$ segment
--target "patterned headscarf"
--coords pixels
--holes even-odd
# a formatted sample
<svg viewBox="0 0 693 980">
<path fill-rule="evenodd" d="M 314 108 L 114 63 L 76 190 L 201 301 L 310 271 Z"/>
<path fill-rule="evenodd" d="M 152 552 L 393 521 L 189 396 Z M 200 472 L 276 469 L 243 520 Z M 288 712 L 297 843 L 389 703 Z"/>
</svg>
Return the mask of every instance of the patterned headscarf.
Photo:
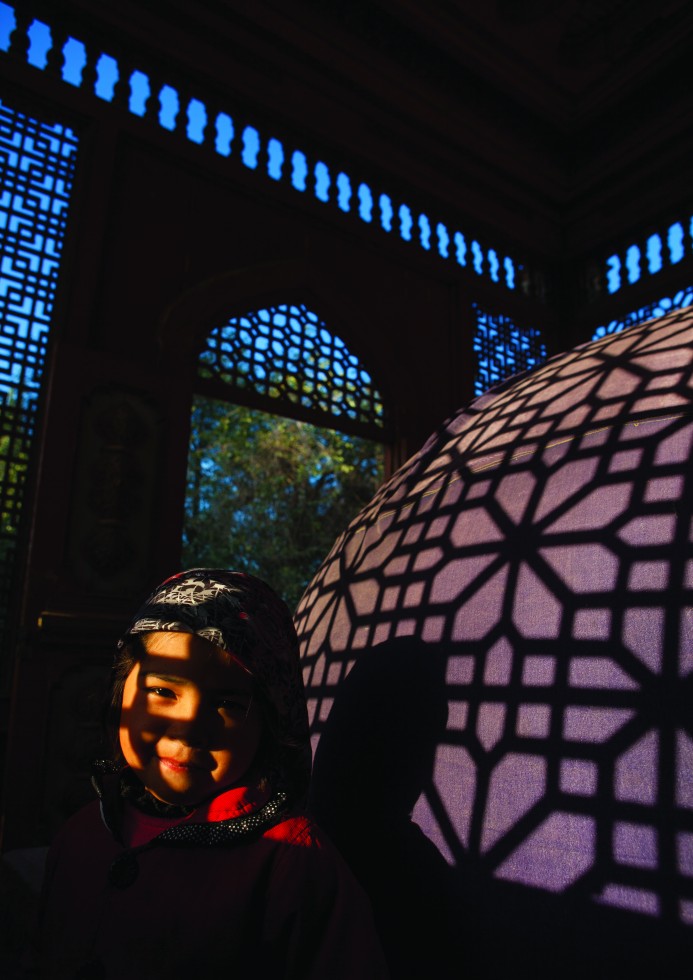
<svg viewBox="0 0 693 980">
<path fill-rule="evenodd" d="M 196 634 L 231 654 L 250 674 L 273 715 L 271 728 L 280 752 L 279 765 L 290 771 L 282 773 L 301 793 L 307 786 L 310 770 L 310 750 L 307 712 L 295 629 L 287 606 L 267 584 L 252 575 L 230 570 L 197 568 L 176 574 L 157 587 L 140 608 L 117 646 L 122 649 L 134 635 L 152 632 L 180 632 Z"/>
</svg>

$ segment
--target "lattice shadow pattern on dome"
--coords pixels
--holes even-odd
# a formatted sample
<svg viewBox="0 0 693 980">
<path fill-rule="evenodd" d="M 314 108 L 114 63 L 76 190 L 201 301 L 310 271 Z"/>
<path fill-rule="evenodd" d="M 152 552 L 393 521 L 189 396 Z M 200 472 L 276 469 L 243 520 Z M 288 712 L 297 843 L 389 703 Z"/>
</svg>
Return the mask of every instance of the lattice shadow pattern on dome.
<svg viewBox="0 0 693 980">
<path fill-rule="evenodd" d="M 280 304 L 233 318 L 210 332 L 200 357 L 199 378 L 214 380 L 242 392 L 251 392 L 266 400 L 266 406 L 284 404 L 290 414 L 292 409 L 334 426 L 336 420 L 357 426 L 365 434 L 383 440 L 386 420 L 382 399 L 364 366 L 339 337 L 330 332 L 323 321 L 303 304 Z"/>
<path fill-rule="evenodd" d="M 322 817 L 346 851 L 361 818 L 340 788 L 340 767 L 351 779 L 349 795 L 362 778 L 375 808 L 381 783 L 394 801 L 393 767 L 412 777 L 408 756 L 420 730 L 431 741 L 428 760 L 404 794 L 424 832 L 468 902 L 448 940 L 460 944 L 458 963 L 474 945 L 487 977 L 508 930 L 516 930 L 498 975 L 511 966 L 516 945 L 526 952 L 535 939 L 536 972 L 571 977 L 611 954 L 613 963 L 660 962 L 667 977 L 682 976 L 674 958 L 693 938 L 693 577 L 691 444 L 693 440 L 693 314 L 689 309 L 577 349 L 483 396 L 444 427 L 389 481 L 335 545 L 302 600 L 296 615 L 316 743 L 316 798 Z M 358 734 L 375 730 L 370 714 L 393 712 L 402 701 L 411 724 L 391 720 L 370 748 Z M 435 699 L 447 704 L 447 722 L 439 733 L 424 720 Z M 478 906 L 487 920 L 465 934 L 466 912 Z M 381 917 L 386 888 L 376 874 L 370 881 Z M 384 744 L 390 751 L 378 777 L 360 775 L 382 757 Z M 359 744 L 360 760 L 350 761 L 349 739 Z M 394 830 L 382 840 L 382 851 L 394 848 Z M 381 698 L 375 705 L 367 692 L 380 683 Z M 351 707 L 349 726 L 340 702 Z"/>
</svg>

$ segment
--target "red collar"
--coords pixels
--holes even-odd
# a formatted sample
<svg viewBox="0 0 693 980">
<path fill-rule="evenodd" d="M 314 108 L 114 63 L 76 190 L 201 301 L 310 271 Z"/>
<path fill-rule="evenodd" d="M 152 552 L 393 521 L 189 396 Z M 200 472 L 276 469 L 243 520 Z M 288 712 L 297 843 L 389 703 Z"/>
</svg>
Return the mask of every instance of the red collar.
<svg viewBox="0 0 693 980">
<path fill-rule="evenodd" d="M 213 823 L 227 820 L 257 811 L 268 802 L 270 795 L 269 789 L 262 789 L 257 786 L 238 786 L 227 789 L 211 799 L 201 804 L 187 816 L 174 818 L 145 814 L 127 801 L 124 810 L 122 835 L 125 846 L 129 848 L 139 847 L 147 844 L 165 830 L 176 825 L 186 823 Z"/>
</svg>

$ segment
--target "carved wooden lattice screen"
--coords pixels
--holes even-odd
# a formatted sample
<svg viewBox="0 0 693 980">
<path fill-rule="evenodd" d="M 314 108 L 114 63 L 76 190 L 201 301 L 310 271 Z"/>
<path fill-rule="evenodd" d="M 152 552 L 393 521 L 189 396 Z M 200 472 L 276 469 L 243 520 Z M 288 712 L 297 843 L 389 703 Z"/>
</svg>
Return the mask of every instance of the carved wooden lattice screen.
<svg viewBox="0 0 693 980">
<path fill-rule="evenodd" d="M 546 360 L 547 353 L 539 331 L 535 329 L 522 329 L 516 326 L 511 319 L 505 316 L 492 316 L 475 305 L 476 325 L 473 348 L 477 358 L 477 366 L 475 378 L 475 394 L 480 395 L 496 384 L 514 374 L 534 368 Z"/>
<path fill-rule="evenodd" d="M 6 633 L 8 604 L 16 556 L 19 527 L 49 329 L 56 288 L 77 150 L 77 137 L 63 125 L 40 122 L 0 102 L 0 378 L 1 431 L 0 440 L 0 632 Z M 4 679 L 8 668 L 1 668 Z"/>
<path fill-rule="evenodd" d="M 663 297 L 656 301 L 634 310 L 623 316 L 597 328 L 592 339 L 597 340 L 609 334 L 618 332 L 641 323 L 663 316 L 672 311 L 685 308 L 693 304 L 693 286 L 677 291 L 673 296 Z"/>
<path fill-rule="evenodd" d="M 199 377 L 204 380 L 215 380 L 237 391 L 254 393 L 267 401 L 265 408 L 289 415 L 311 416 L 311 421 L 340 428 L 343 424 L 359 427 L 364 435 L 384 442 L 387 438 L 387 421 L 382 399 L 363 364 L 315 313 L 302 304 L 280 304 L 233 318 L 210 333 L 200 357 Z"/>
</svg>

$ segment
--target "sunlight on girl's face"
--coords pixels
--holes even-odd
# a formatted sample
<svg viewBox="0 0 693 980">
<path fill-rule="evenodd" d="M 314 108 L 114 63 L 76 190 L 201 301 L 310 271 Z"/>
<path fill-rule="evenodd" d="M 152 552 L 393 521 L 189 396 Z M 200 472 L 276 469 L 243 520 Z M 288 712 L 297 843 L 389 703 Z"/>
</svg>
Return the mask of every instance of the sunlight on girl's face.
<svg viewBox="0 0 693 980">
<path fill-rule="evenodd" d="M 252 764 L 261 739 L 262 721 L 259 706 L 253 698 L 252 678 L 235 660 L 210 642 L 194 634 L 157 632 L 145 636 L 146 656 L 134 666 L 125 681 L 119 730 L 121 747 L 125 760 L 152 794 L 163 802 L 194 806 L 240 781 Z"/>
</svg>

